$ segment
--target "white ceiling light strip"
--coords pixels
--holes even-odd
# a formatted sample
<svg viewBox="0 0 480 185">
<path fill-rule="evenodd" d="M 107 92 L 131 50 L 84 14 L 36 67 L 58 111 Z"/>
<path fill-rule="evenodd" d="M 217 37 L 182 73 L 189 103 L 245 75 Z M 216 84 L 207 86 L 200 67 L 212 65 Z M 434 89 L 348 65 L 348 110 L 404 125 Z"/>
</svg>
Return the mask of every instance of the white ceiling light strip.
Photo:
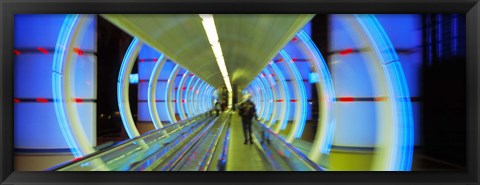
<svg viewBox="0 0 480 185">
<path fill-rule="evenodd" d="M 232 88 L 230 83 L 229 78 L 222 51 L 218 37 L 217 31 L 215 25 L 214 19 L 212 14 L 199 14 L 200 18 L 201 16 L 203 26 L 206 32 L 209 42 L 211 45 L 214 54 L 221 73 L 223 77 L 226 86 L 229 92 L 232 92 Z"/>
</svg>

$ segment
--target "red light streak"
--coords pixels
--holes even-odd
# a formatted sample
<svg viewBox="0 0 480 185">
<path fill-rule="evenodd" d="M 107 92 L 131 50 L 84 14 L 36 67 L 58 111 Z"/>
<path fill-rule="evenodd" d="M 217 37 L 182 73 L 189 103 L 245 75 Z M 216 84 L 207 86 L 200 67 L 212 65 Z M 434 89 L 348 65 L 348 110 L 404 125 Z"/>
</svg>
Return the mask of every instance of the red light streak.
<svg viewBox="0 0 480 185">
<path fill-rule="evenodd" d="M 340 51 L 340 55 L 346 55 L 353 52 L 353 49 L 350 48 L 342 51 Z"/>
<path fill-rule="evenodd" d="M 48 51 L 44 48 L 40 47 L 36 48 L 41 52 L 45 54 L 48 54 Z"/>
<path fill-rule="evenodd" d="M 14 50 L 14 54 L 19 55 L 21 54 L 20 51 L 16 50 Z"/>
<path fill-rule="evenodd" d="M 14 103 L 20 103 L 21 102 L 20 99 L 14 98 Z"/>
<path fill-rule="evenodd" d="M 75 52 L 79 55 L 83 55 L 84 53 L 82 50 L 78 48 L 74 48 L 74 52 Z"/>
<path fill-rule="evenodd" d="M 339 96 L 338 101 L 343 102 L 351 102 L 355 100 L 353 97 L 340 97 Z"/>
<path fill-rule="evenodd" d="M 46 103 L 48 102 L 48 100 L 44 98 L 36 98 L 36 100 L 37 102 Z"/>
</svg>

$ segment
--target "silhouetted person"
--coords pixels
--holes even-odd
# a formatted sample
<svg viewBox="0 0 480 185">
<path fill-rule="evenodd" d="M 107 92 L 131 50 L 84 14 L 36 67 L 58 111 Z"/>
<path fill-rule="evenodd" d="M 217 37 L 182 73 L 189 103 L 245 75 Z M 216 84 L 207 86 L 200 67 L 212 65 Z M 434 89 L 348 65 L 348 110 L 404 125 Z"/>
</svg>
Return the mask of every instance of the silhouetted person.
<svg viewBox="0 0 480 185">
<path fill-rule="evenodd" d="M 242 104 L 241 102 L 240 107 L 238 111 L 240 116 L 242 117 L 242 123 L 244 134 L 245 139 L 244 144 L 247 144 L 249 140 L 251 145 L 252 143 L 253 145 L 252 130 L 252 120 L 254 116 L 256 120 L 258 118 L 256 114 L 256 111 L 254 103 L 250 100 L 250 95 L 246 95 L 246 99 Z"/>
<path fill-rule="evenodd" d="M 222 108 L 220 103 L 217 101 L 214 106 L 216 112 L 216 116 L 219 116 L 219 112 L 220 112 Z"/>
</svg>

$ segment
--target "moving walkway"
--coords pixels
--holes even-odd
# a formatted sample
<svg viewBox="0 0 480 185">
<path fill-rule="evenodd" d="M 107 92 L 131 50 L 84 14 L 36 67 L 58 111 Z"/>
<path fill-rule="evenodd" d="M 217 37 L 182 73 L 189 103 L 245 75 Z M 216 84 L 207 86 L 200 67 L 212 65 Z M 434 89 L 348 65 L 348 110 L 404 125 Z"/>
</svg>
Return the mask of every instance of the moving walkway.
<svg viewBox="0 0 480 185">
<path fill-rule="evenodd" d="M 311 161 L 303 154 L 276 134 L 262 123 L 255 122 L 253 126 L 254 130 L 255 145 L 243 146 L 243 138 L 233 138 L 237 141 L 242 140 L 241 145 L 237 142 L 232 142 L 233 137 L 238 137 L 243 131 L 239 129 L 238 115 L 232 111 L 228 111 L 215 118 L 207 113 L 169 125 L 160 129 L 151 131 L 141 136 L 123 142 L 111 147 L 71 161 L 56 166 L 49 169 L 51 171 L 230 171 L 238 171 L 234 168 L 227 169 L 228 164 L 241 164 L 251 159 L 256 159 L 258 164 L 265 167 L 257 170 L 278 171 L 323 171 L 324 169 Z M 244 153 L 237 147 L 250 147 L 246 150 L 257 150 L 250 155 L 261 155 L 257 156 L 235 157 Z M 233 154 L 228 151 L 234 151 L 240 154 Z"/>
</svg>

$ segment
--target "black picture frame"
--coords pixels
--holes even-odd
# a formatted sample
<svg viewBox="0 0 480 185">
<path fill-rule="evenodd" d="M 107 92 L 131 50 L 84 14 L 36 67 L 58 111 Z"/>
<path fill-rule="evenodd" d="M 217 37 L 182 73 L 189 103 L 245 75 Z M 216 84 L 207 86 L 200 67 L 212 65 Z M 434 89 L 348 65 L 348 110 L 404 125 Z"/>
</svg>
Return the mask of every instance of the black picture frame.
<svg viewBox="0 0 480 185">
<path fill-rule="evenodd" d="M 3 184 L 374 184 L 479 184 L 478 176 L 479 117 L 478 104 L 479 70 L 480 28 L 480 3 L 476 0 L 243 0 L 128 0 L 1 0 L 0 5 L 1 30 L 0 39 L 0 124 L 0 146 L 1 164 L 0 179 Z M 13 18 L 15 14 L 26 14 L 24 13 L 45 14 L 57 13 L 61 14 L 68 13 L 96 14 L 107 13 L 264 13 L 402 13 L 465 13 L 467 18 L 467 122 L 467 171 L 453 172 L 209 172 L 205 173 L 193 172 L 19 172 L 13 171 L 13 68 Z"/>
</svg>

